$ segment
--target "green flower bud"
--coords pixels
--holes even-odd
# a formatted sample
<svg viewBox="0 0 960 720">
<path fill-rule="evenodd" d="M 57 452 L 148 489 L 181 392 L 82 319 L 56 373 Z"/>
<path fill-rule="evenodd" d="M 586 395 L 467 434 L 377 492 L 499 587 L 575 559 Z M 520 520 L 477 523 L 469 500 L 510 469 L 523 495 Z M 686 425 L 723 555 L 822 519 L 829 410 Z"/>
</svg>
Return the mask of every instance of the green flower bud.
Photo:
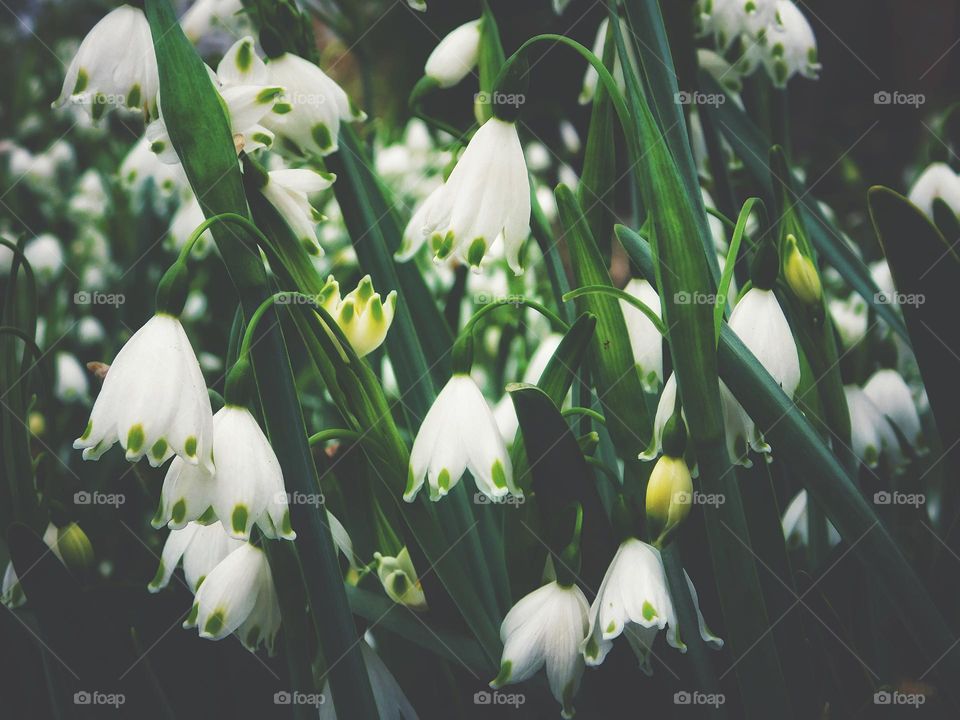
<svg viewBox="0 0 960 720">
<path fill-rule="evenodd" d="M 787 235 L 787 241 L 788 245 L 784 271 L 786 281 L 790 289 L 797 298 L 806 304 L 813 305 L 820 304 L 822 297 L 822 286 L 817 268 L 811 259 L 800 252 L 796 239 L 793 235 Z"/>
<path fill-rule="evenodd" d="M 691 473 L 684 459 L 664 454 L 658 461 L 649 479 L 646 495 L 646 513 L 651 536 L 661 540 L 674 530 L 688 515 L 691 507 L 693 490 Z"/>
<path fill-rule="evenodd" d="M 95 559 L 93 547 L 84 531 L 75 523 L 71 523 L 58 530 L 56 544 L 61 558 L 65 566 L 80 577 L 84 576 L 92 567 Z"/>
</svg>

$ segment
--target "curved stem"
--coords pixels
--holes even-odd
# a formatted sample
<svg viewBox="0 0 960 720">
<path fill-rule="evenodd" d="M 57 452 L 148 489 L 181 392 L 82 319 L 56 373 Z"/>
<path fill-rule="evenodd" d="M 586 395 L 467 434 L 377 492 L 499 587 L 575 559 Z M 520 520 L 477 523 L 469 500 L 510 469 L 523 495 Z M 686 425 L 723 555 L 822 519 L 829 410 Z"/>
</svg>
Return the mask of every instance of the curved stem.
<svg viewBox="0 0 960 720">
<path fill-rule="evenodd" d="M 262 247 L 270 248 L 271 244 L 269 240 L 251 220 L 237 213 L 228 212 L 219 214 L 206 219 L 193 231 L 180 251 L 176 262 L 184 262 L 201 235 L 213 225 L 219 222 L 231 223 L 242 227 L 254 235 Z"/>
<path fill-rule="evenodd" d="M 736 229 L 736 224 L 723 213 L 715 208 L 705 207 L 707 214 L 711 215 L 721 221 L 724 225 L 730 229 Z"/>
<path fill-rule="evenodd" d="M 744 235 L 747 223 L 755 205 L 759 203 L 766 215 L 766 208 L 762 200 L 757 197 L 751 197 L 745 201 L 739 214 L 731 240 L 717 292 L 718 301 L 715 305 L 714 316 L 715 342 L 719 343 L 720 329 L 725 311 L 730 304 L 727 296 L 732 280 L 741 242 Z"/>
<path fill-rule="evenodd" d="M 309 441 L 310 445 L 326 442 L 332 440 L 360 441 L 365 438 L 362 433 L 344 428 L 332 428 L 321 431 L 310 436 Z"/>
<path fill-rule="evenodd" d="M 555 328 L 565 333 L 569 330 L 569 325 L 556 314 L 544 305 L 536 301 L 525 298 L 521 296 L 500 299 L 487 305 L 474 313 L 461 332 L 461 336 L 469 335 L 479 320 L 489 313 L 503 306 L 524 306 L 535 310 L 548 319 Z"/>
<path fill-rule="evenodd" d="M 661 335 L 666 335 L 666 328 L 659 316 L 640 300 L 632 295 L 622 290 L 605 285 L 588 285 L 573 290 L 564 295 L 563 300 L 567 301 L 587 294 L 602 294 L 611 296 L 624 301 L 640 310 L 654 325 Z"/>
<path fill-rule="evenodd" d="M 576 415 L 587 416 L 604 425 L 606 424 L 605 417 L 600 413 L 590 408 L 575 406 L 561 411 L 561 416 L 566 417 Z"/>
</svg>

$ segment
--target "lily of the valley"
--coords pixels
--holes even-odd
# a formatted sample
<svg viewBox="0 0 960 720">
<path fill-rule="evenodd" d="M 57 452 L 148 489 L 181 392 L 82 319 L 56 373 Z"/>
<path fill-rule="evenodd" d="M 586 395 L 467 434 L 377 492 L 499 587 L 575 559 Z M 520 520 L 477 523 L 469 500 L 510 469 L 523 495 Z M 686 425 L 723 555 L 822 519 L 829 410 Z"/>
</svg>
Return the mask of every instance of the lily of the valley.
<svg viewBox="0 0 960 720">
<path fill-rule="evenodd" d="M 453 257 L 478 269 L 488 250 L 498 237 L 502 237 L 508 264 L 517 275 L 523 272 L 518 258 L 523 244 L 528 237 L 531 208 L 530 187 L 525 158 L 514 122 L 492 117 L 477 130 L 445 183 L 434 191 L 414 214 L 405 231 L 398 259 L 405 260 L 413 256 L 428 239 L 436 262 Z"/>
<path fill-rule="evenodd" d="M 175 454 L 183 465 L 213 470 L 213 421 L 210 401 L 200 367 L 189 340 L 178 318 L 160 311 L 127 341 L 110 366 L 84 432 L 73 444 L 74 448 L 83 449 L 83 458 L 96 460 L 117 441 L 126 450 L 126 459 L 135 462 L 145 455 L 152 466 L 157 467 Z"/>
<path fill-rule="evenodd" d="M 362 277 L 356 288 L 341 298 L 339 284 L 331 274 L 318 296 L 319 303 L 335 320 L 358 356 L 363 357 L 377 348 L 383 343 L 395 315 L 397 300 L 396 290 L 389 292 L 385 300 L 374 290 L 370 275 Z"/>
<path fill-rule="evenodd" d="M 329 188 L 335 179 L 334 175 L 309 169 L 283 169 L 268 172 L 265 184 L 259 189 L 265 198 L 274 206 L 309 253 L 315 255 L 322 255 L 324 250 L 317 244 L 316 224 L 323 220 L 323 215 L 310 204 L 309 195 Z"/>
<path fill-rule="evenodd" d="M 551 693 L 562 706 L 562 717 L 571 719 L 574 715 L 573 699 L 577 692 L 584 669 L 584 660 L 580 648 L 587 634 L 589 605 L 582 591 L 575 585 L 565 585 L 553 581 L 528 594 L 513 606 L 501 624 L 500 637 L 504 645 L 499 675 L 489 684 L 493 688 L 525 681 L 534 675 L 541 667 L 545 667 Z"/>
<path fill-rule="evenodd" d="M 488 497 L 495 500 L 505 497 L 509 493 L 522 494 L 514 483 L 512 463 L 492 412 L 475 381 L 468 374 L 458 373 L 453 375 L 441 391 L 425 417 L 414 442 L 411 454 L 407 488 L 403 499 L 412 503 L 426 480 L 429 484 L 430 500 L 438 500 L 448 494 L 459 481 L 465 471 L 469 470 L 474 478 L 478 489 Z"/>
<path fill-rule="evenodd" d="M 98 119 L 111 107 L 126 107 L 143 110 L 145 114 L 155 114 L 159 80 L 156 58 L 149 24 L 142 10 L 123 5 L 108 14 L 95 25 L 85 37 L 67 70 L 61 93 L 54 105 L 59 107 L 68 101 L 83 106 L 93 119 Z"/>
<path fill-rule="evenodd" d="M 184 575 L 189 589 L 195 593 L 206 577 L 226 556 L 242 545 L 243 541 L 235 539 L 226 533 L 220 523 L 215 522 L 207 525 L 191 521 L 183 527 L 171 531 L 162 550 L 160 563 L 155 576 L 147 587 L 150 592 L 157 592 L 167 586 L 182 558 Z"/>
<path fill-rule="evenodd" d="M 622 542 L 608 568 L 589 613 L 589 629 L 581 648 L 586 662 L 590 666 L 600 665 L 612 647 L 614 639 L 625 633 L 629 644 L 637 656 L 642 670 L 649 675 L 653 673 L 650 659 L 651 649 L 658 632 L 667 628 L 666 639 L 669 644 L 682 652 L 686 652 L 672 599 L 667 585 L 664 566 L 658 549 L 633 537 Z M 723 646 L 723 641 L 710 632 L 700 612 L 697 596 L 690 578 L 684 573 L 697 611 L 700 636 L 705 642 L 716 650 Z"/>
<path fill-rule="evenodd" d="M 442 88 L 448 88 L 457 84 L 476 67 L 478 61 L 481 36 L 481 19 L 477 19 L 459 26 L 443 38 L 427 59 L 424 71 L 425 76 L 436 81 L 437 85 Z"/>
<path fill-rule="evenodd" d="M 193 606 L 182 627 L 187 628 L 197 627 L 201 638 L 220 640 L 235 632 L 245 647 L 254 651 L 262 642 L 273 653 L 275 639 L 281 623 L 280 609 L 272 574 L 264 551 L 249 543 L 243 543 L 217 564 L 200 585 L 196 593 Z"/>
</svg>

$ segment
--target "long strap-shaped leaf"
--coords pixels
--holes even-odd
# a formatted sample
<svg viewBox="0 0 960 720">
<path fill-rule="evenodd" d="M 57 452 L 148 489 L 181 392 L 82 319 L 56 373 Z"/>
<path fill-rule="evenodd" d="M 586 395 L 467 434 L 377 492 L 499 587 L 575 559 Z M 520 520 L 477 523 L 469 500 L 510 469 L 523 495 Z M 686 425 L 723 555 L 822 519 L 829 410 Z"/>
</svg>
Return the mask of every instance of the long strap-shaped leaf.
<svg viewBox="0 0 960 720">
<path fill-rule="evenodd" d="M 146 11 L 154 39 L 167 129 L 190 182 L 195 189 L 205 215 L 233 212 L 249 216 L 228 120 L 205 67 L 178 24 L 169 0 L 147 0 Z M 307 592 L 324 655 L 331 660 L 329 679 L 341 713 L 351 718 L 377 718 L 376 707 L 346 596 L 332 538 L 321 509 L 304 503 L 291 506 L 292 521 L 298 532 L 297 548 L 304 568 Z M 308 443 L 296 388 L 279 324 L 264 323 L 263 339 L 254 344 L 253 355 L 267 429 L 287 482 L 296 492 L 315 493 L 317 473 Z M 259 255 L 242 235 L 219 225 L 213 233 L 248 318 L 271 293 Z"/>
</svg>

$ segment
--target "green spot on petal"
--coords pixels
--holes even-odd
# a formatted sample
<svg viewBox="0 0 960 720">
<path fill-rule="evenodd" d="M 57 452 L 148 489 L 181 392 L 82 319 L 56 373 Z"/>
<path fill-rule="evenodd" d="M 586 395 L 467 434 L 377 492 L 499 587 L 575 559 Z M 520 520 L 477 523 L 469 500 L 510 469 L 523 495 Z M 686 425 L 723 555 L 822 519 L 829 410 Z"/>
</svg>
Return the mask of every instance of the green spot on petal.
<svg viewBox="0 0 960 720">
<path fill-rule="evenodd" d="M 93 427 L 92 420 L 93 419 L 89 420 L 83 433 L 80 437 L 80 440 L 86 440 L 91 435 Z"/>
<path fill-rule="evenodd" d="M 483 238 L 475 238 L 472 242 L 468 250 L 467 259 L 470 265 L 475 267 L 479 267 L 486 251 L 486 243 Z"/>
<path fill-rule="evenodd" d="M 499 459 L 493 462 L 491 474 L 492 474 L 492 481 L 495 487 L 499 489 L 503 489 L 507 488 L 507 480 L 503 466 Z"/>
<path fill-rule="evenodd" d="M 209 616 L 204 626 L 203 631 L 205 634 L 216 635 L 222 630 L 225 622 L 225 611 L 221 609 L 216 611 Z"/>
<path fill-rule="evenodd" d="M 649 621 L 658 616 L 658 614 L 655 608 L 648 601 L 644 601 L 642 608 L 642 614 L 645 620 Z"/>
<path fill-rule="evenodd" d="M 450 472 L 446 469 L 442 469 L 438 476 L 437 483 L 439 488 L 444 491 L 449 491 L 451 479 Z"/>
<path fill-rule="evenodd" d="M 260 631 L 258 626 L 254 626 L 254 627 L 250 629 L 249 633 L 247 634 L 246 643 L 248 647 L 254 647 L 256 646 L 260 636 Z"/>
<path fill-rule="evenodd" d="M 195 602 L 192 607 L 187 617 L 185 622 L 188 626 L 192 626 L 196 624 L 199 612 L 199 604 Z"/>
<path fill-rule="evenodd" d="M 195 521 L 201 524 L 208 524 L 215 519 L 215 513 L 213 507 L 208 507 L 200 517 Z"/>
<path fill-rule="evenodd" d="M 453 250 L 455 242 L 455 237 L 453 231 L 448 231 L 446 235 L 437 243 L 436 252 L 436 257 L 441 260 L 447 258 Z"/>
<path fill-rule="evenodd" d="M 315 142 L 320 149 L 323 150 L 329 149 L 332 145 L 332 137 L 330 131 L 325 124 L 320 123 L 315 126 L 312 131 L 312 136 Z"/>
<path fill-rule="evenodd" d="M 276 114 L 283 115 L 287 114 L 291 112 L 293 108 L 291 104 L 283 102 L 278 102 L 273 106 L 272 111 Z"/>
<path fill-rule="evenodd" d="M 77 79 L 73 90 L 73 94 L 78 94 L 83 92 L 88 87 L 89 77 L 85 70 L 82 67 L 78 72 Z"/>
<path fill-rule="evenodd" d="M 247 72 L 250 68 L 252 64 L 252 48 L 250 42 L 244 42 L 239 47 L 236 56 L 236 64 L 238 69 L 242 72 Z"/>
<path fill-rule="evenodd" d="M 143 425 L 138 423 L 130 427 L 127 438 L 127 450 L 136 453 L 140 451 L 143 446 L 145 439 Z"/>
<path fill-rule="evenodd" d="M 191 457 L 195 457 L 197 452 L 197 437 L 190 435 L 192 436 L 187 437 L 184 444 L 184 450 L 187 456 Z"/>
<path fill-rule="evenodd" d="M 151 449 L 151 455 L 157 460 L 162 459 L 166 452 L 168 446 L 166 440 L 161 438 L 156 441 Z"/>
<path fill-rule="evenodd" d="M 158 588 L 163 579 L 165 573 L 164 570 L 165 570 L 163 562 L 161 561 L 153 578 L 148 585 L 153 588 Z"/>
<path fill-rule="evenodd" d="M 174 505 L 171 512 L 171 518 L 175 523 L 179 524 L 184 520 L 186 512 L 186 507 L 185 500 L 181 498 Z"/>
<path fill-rule="evenodd" d="M 251 139 L 256 142 L 266 146 L 270 146 L 273 141 L 271 137 L 264 133 L 256 132 L 252 134 Z"/>
<path fill-rule="evenodd" d="M 159 154 L 163 152 L 165 148 L 165 143 L 161 141 L 155 141 L 150 145 L 150 149 L 154 154 Z"/>
<path fill-rule="evenodd" d="M 508 682 L 512 673 L 512 661 L 508 660 L 504 660 L 501 665 L 499 673 L 496 678 L 492 681 L 491 685 L 494 687 L 499 687 Z"/>
<path fill-rule="evenodd" d="M 608 634 L 615 632 L 616 628 L 616 623 L 615 621 L 611 621 L 608 625 L 605 631 Z"/>
<path fill-rule="evenodd" d="M 245 533 L 248 519 L 248 509 L 243 505 L 236 505 L 232 513 L 231 520 L 232 527 L 235 533 Z"/>
<path fill-rule="evenodd" d="M 131 108 L 136 108 L 140 106 L 142 95 L 139 84 L 135 84 L 130 89 L 126 99 L 127 106 Z"/>
<path fill-rule="evenodd" d="M 281 523 L 281 531 L 283 535 L 289 535 L 293 534 L 293 531 L 290 514 L 289 510 L 284 513 Z"/>
<path fill-rule="evenodd" d="M 260 104 L 266 104 L 271 102 L 282 93 L 282 88 L 278 87 L 268 87 L 259 92 L 256 97 L 256 102 Z"/>
<path fill-rule="evenodd" d="M 405 575 L 401 573 L 395 573 L 391 579 L 391 587 L 394 593 L 397 597 L 401 597 L 406 593 L 409 588 L 409 584 Z"/>
</svg>

